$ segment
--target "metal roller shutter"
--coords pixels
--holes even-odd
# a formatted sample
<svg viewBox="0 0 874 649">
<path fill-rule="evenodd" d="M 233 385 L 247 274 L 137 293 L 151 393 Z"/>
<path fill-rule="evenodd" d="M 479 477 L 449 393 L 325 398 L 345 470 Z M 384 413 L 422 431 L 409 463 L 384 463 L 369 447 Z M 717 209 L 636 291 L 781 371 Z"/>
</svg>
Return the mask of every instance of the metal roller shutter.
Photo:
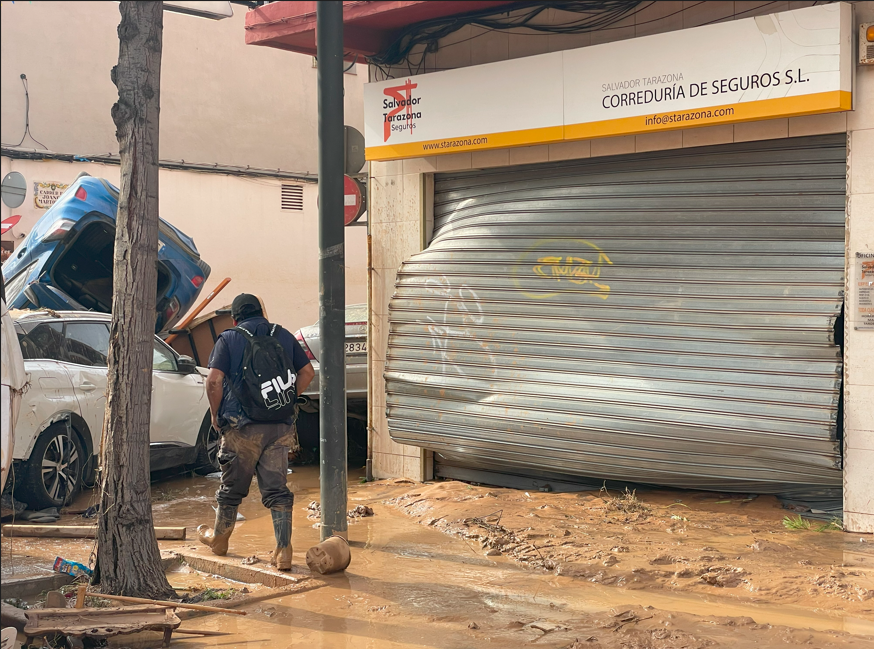
<svg viewBox="0 0 874 649">
<path fill-rule="evenodd" d="M 843 134 L 669 151 L 443 175 L 435 177 L 435 233 L 430 247 L 402 265 L 391 304 L 386 380 L 388 426 L 393 440 L 437 451 L 443 463 L 477 469 L 543 472 L 705 489 L 771 492 L 840 486 L 841 463 L 838 419 L 842 353 L 834 336 L 843 305 L 846 144 Z"/>
</svg>

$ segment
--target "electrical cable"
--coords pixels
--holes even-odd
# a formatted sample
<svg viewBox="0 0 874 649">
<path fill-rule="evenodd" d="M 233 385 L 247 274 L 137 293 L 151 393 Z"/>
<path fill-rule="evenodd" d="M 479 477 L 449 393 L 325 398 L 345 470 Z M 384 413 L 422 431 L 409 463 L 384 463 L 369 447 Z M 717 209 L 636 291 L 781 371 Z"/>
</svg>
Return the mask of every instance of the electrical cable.
<svg viewBox="0 0 874 649">
<path fill-rule="evenodd" d="M 492 8 L 457 16 L 429 20 L 405 28 L 385 50 L 368 58 L 368 62 L 391 66 L 407 60 L 411 68 L 410 55 L 414 49 L 423 46 L 422 58 L 429 53 L 436 52 L 438 41 L 468 24 L 496 31 L 522 28 L 543 33 L 560 34 L 583 33 L 603 29 L 632 16 L 655 3 L 636 0 L 579 0 L 566 2 L 542 2 L 538 3 L 522 2 L 496 9 Z M 580 14 L 579 18 L 557 24 L 544 24 L 533 21 L 547 9 L 555 9 L 563 12 Z M 495 18 L 502 14 L 509 14 L 524 9 L 521 14 L 504 18 Z M 424 63 L 421 59 L 416 67 L 421 68 Z"/>
<path fill-rule="evenodd" d="M 30 130 L 29 119 L 29 92 L 26 74 L 21 73 L 20 78 L 24 87 L 25 95 L 25 129 L 21 139 L 17 145 L 5 145 L 8 146 L 21 146 L 25 139 L 29 136 L 32 141 L 42 147 L 43 149 L 48 150 L 46 146 L 40 142 L 35 138 Z"/>
</svg>

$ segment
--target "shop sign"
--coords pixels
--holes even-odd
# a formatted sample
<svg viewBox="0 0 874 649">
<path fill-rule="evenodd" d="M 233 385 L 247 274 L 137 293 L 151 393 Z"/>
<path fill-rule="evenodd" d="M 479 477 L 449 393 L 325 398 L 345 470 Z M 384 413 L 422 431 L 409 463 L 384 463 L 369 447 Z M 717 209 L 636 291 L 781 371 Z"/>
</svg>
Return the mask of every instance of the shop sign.
<svg viewBox="0 0 874 649">
<path fill-rule="evenodd" d="M 54 182 L 46 182 L 34 181 L 34 206 L 38 209 L 47 209 L 52 206 L 69 186 L 69 184 Z"/>
<path fill-rule="evenodd" d="M 839 111 L 852 110 L 853 35 L 851 6 L 846 3 L 835 3 L 599 45 L 364 85 L 366 158 L 370 160 L 385 160 L 661 131 Z"/>
<path fill-rule="evenodd" d="M 855 329 L 874 329 L 874 253 L 863 253 L 857 252 L 855 256 L 856 268 L 856 293 L 855 297 L 856 313 Z"/>
</svg>

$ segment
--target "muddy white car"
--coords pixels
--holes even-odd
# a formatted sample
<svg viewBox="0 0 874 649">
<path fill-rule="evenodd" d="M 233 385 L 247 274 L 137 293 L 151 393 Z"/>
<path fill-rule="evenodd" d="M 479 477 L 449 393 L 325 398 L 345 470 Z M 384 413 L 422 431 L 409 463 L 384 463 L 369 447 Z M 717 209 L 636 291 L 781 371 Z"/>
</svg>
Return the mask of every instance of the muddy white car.
<svg viewBox="0 0 874 649">
<path fill-rule="evenodd" d="M 80 489 L 93 483 L 103 428 L 106 397 L 110 315 L 92 312 L 13 311 L 12 316 L 30 385 L 23 397 L 15 429 L 13 485 L 15 497 L 35 509 L 63 506 Z M 153 342 L 150 471 L 181 467 L 210 472 L 218 468 L 216 456 L 218 436 L 211 426 L 204 381 L 206 370 L 197 367 L 191 358 L 179 355 L 156 336 Z"/>
</svg>

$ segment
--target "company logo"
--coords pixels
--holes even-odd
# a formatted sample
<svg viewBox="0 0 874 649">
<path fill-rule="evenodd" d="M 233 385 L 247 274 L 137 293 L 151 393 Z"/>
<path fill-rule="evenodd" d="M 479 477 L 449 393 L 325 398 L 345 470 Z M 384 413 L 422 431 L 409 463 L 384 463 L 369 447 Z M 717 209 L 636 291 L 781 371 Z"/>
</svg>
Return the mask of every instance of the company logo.
<svg viewBox="0 0 874 649">
<path fill-rule="evenodd" d="M 387 98 L 383 99 L 384 135 L 384 143 L 388 140 L 393 133 L 412 132 L 416 127 L 415 121 L 421 118 L 421 112 L 413 108 L 419 106 L 422 97 L 414 97 L 411 92 L 418 86 L 408 78 L 404 85 L 386 88 L 382 91 Z"/>
<path fill-rule="evenodd" d="M 287 381 L 283 381 L 282 377 L 278 376 L 261 384 L 261 394 L 267 408 L 270 409 L 276 409 L 287 405 L 294 399 L 296 399 L 296 392 L 295 387 L 296 377 L 289 368 L 288 372 Z M 271 391 L 276 391 L 277 399 L 270 399 L 268 396 Z"/>
</svg>

